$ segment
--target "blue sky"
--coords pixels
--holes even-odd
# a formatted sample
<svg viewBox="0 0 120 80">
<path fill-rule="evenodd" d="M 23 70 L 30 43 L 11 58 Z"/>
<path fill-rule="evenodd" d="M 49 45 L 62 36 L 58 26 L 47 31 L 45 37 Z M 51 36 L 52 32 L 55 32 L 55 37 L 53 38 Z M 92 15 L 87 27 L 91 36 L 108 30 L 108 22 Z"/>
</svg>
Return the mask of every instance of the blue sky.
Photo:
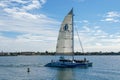
<svg viewBox="0 0 120 80">
<path fill-rule="evenodd" d="M 74 8 L 74 25 L 78 30 L 85 52 L 103 51 L 106 52 L 114 51 L 116 52 L 120 51 L 120 5 L 119 7 L 120 0 L 0 0 L 0 51 L 10 52 L 21 51 L 40 51 L 40 52 L 48 50 L 49 51 L 55 51 L 56 47 L 56 43 L 59 29 L 61 23 L 64 18 L 65 15 L 69 12 L 71 8 Z M 81 49 L 78 43 L 77 37 L 75 32 L 75 51 L 81 51 Z"/>
</svg>

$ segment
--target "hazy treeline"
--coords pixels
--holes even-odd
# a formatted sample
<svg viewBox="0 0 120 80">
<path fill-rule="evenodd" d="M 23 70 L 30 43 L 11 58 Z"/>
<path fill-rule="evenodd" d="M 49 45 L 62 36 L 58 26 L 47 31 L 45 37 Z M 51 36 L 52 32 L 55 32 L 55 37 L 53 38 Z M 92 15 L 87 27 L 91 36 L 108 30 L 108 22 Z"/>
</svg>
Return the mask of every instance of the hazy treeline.
<svg viewBox="0 0 120 80">
<path fill-rule="evenodd" d="M 53 52 L 50 52 L 46 51 L 44 52 L 0 52 L 0 56 L 12 56 L 25 55 L 55 55 L 57 53 Z M 84 52 L 86 53 L 79 52 L 75 52 L 74 55 L 120 55 L 120 52 Z"/>
</svg>

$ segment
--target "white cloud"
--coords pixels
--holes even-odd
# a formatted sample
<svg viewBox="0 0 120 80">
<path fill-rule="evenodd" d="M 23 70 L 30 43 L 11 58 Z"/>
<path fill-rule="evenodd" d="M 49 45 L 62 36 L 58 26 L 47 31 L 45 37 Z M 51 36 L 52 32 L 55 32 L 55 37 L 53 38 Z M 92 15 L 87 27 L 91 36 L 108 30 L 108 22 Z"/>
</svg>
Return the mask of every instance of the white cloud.
<svg viewBox="0 0 120 80">
<path fill-rule="evenodd" d="M 85 26 L 82 27 L 84 28 L 86 32 L 90 32 L 91 31 L 89 27 Z"/>
<path fill-rule="evenodd" d="M 104 20 L 100 20 L 102 21 L 113 22 L 120 22 L 120 20 L 112 18 L 105 18 Z"/>
<path fill-rule="evenodd" d="M 29 18 L 33 19 L 37 19 L 38 15 L 34 15 L 26 12 L 18 11 L 18 10 L 14 8 L 14 9 L 5 8 L 4 11 L 10 14 L 8 15 L 15 18 L 17 18 L 21 19 L 19 18 L 24 19 L 22 18 L 27 19 L 25 18 L 31 19 Z"/>
<path fill-rule="evenodd" d="M 96 46 L 102 46 L 102 43 L 95 43 Z"/>
<path fill-rule="evenodd" d="M 10 0 L 11 2 L 15 2 L 25 4 L 29 2 L 31 0 Z"/>
<path fill-rule="evenodd" d="M 84 23 L 88 23 L 88 20 L 83 20 Z"/>
<path fill-rule="evenodd" d="M 33 14 L 28 11 L 30 11 L 34 9 L 40 9 L 46 2 L 46 0 L 12 0 L 6 0 L 8 1 L 4 1 L 0 2 L 2 4 L 7 6 L 0 6 L 2 9 L 1 14 L 5 14 L 7 15 L 3 16 L 0 15 L 0 34 L 0 50 L 7 51 L 45 51 L 45 49 L 51 51 L 55 51 L 56 41 L 56 37 L 58 34 L 58 29 L 56 28 L 60 23 L 57 21 L 49 17 L 48 17 L 44 14 L 39 13 L 35 14 L 35 13 Z M 2 34 L 5 34 L 1 32 L 12 32 L 23 33 L 19 35 L 18 36 L 17 34 L 15 38 L 12 38 L 8 37 Z M 21 4 L 21 6 L 18 5 Z M 13 3 L 14 2 L 16 3 Z"/>
<path fill-rule="evenodd" d="M 36 19 L 36 18 L 41 16 L 27 12 L 30 10 L 36 9 L 40 9 L 42 6 L 42 5 L 46 3 L 46 0 L 24 0 L 26 1 L 20 0 L 7 0 L 5 1 L 1 1 L 0 3 L 0 7 L 3 7 L 4 6 L 3 10 L 7 13 L 8 13 L 8 15 L 13 17 L 16 18 L 29 18 Z M 23 4 L 22 5 L 22 6 L 19 5 Z M 39 15 L 44 15 L 42 14 L 41 14 Z M 17 3 L 12 3 L 15 2 Z"/>
<path fill-rule="evenodd" d="M 0 25 L 4 25 L 5 24 L 1 21 L 0 20 Z"/>
<path fill-rule="evenodd" d="M 99 26 L 94 26 L 95 29 L 99 29 L 101 27 Z"/>
<path fill-rule="evenodd" d="M 3 3 L 0 3 L 0 7 L 5 7 L 7 6 Z"/>
<path fill-rule="evenodd" d="M 42 4 L 46 3 L 46 0 L 41 0 L 41 2 Z"/>
<path fill-rule="evenodd" d="M 27 10 L 35 9 L 36 8 L 40 8 L 43 3 L 39 4 L 41 3 L 37 0 L 33 0 L 32 3 L 26 6 L 23 6 L 22 9 Z"/>
<path fill-rule="evenodd" d="M 1 39 L 0 44 L 1 44 L 0 47 L 0 51 L 3 51 L 1 50 L 6 51 L 44 51 L 46 50 L 51 51 L 55 51 L 56 41 L 56 34 L 52 33 L 47 34 L 43 33 L 43 34 L 38 33 L 40 34 L 27 33 L 25 34 L 23 34 L 16 37 L 18 38 L 9 38 L 4 36 L 3 37 L 1 33 L 0 37 L 0 41 Z"/>
<path fill-rule="evenodd" d="M 89 23 L 89 21 L 87 20 L 80 20 L 82 21 L 78 20 L 77 22 L 77 20 L 73 22 L 78 23 Z"/>
<path fill-rule="evenodd" d="M 108 12 L 106 15 L 106 17 L 110 17 L 108 18 L 113 17 L 120 17 L 120 13 L 119 13 L 115 11 L 110 11 L 112 12 Z"/>
<path fill-rule="evenodd" d="M 87 52 L 102 51 L 106 52 L 107 50 L 107 52 L 114 51 L 119 51 L 120 43 L 119 45 L 120 41 L 120 33 L 117 32 L 117 33 L 110 34 L 106 32 L 100 28 L 102 26 L 83 26 L 83 28 L 81 29 L 79 29 L 79 35 L 83 45 L 84 51 Z M 80 45 L 77 43 L 79 43 L 78 38 L 79 37 L 75 36 L 75 44 L 76 48 L 75 46 L 75 51 L 81 51 Z M 75 35 L 77 35 L 76 32 Z"/>
<path fill-rule="evenodd" d="M 120 22 L 120 13 L 115 11 L 110 11 L 112 12 L 107 12 L 105 15 L 103 20 L 100 21 L 112 22 L 116 22 L 114 23 Z"/>
</svg>

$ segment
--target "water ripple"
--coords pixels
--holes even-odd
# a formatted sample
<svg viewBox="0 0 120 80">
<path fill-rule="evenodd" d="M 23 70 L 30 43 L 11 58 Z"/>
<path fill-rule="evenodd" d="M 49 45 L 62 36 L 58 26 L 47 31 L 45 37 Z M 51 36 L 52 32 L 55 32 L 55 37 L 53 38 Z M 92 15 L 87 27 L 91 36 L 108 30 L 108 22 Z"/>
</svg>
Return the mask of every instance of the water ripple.
<svg viewBox="0 0 120 80">
<path fill-rule="evenodd" d="M 0 66 L 1 67 L 12 67 L 10 68 L 15 67 L 43 67 L 45 65 L 41 64 L 3 64 L 1 65 Z"/>
</svg>

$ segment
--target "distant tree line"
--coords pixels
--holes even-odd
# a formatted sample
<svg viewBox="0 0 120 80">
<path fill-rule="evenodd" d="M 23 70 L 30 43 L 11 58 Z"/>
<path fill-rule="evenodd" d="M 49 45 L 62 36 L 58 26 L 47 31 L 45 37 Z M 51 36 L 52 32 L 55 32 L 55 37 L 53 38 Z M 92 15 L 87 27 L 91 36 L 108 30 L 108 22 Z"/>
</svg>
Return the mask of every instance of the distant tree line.
<svg viewBox="0 0 120 80">
<path fill-rule="evenodd" d="M 73 53 L 76 55 L 120 55 L 120 52 L 84 52 L 86 53 L 78 52 Z"/>
<path fill-rule="evenodd" d="M 57 53 L 55 52 L 50 52 L 46 51 L 44 52 L 0 52 L 0 56 L 13 56 L 26 55 L 26 56 L 29 55 L 55 55 Z M 99 51 L 101 52 L 84 52 L 86 53 L 78 52 L 74 52 L 74 55 L 120 55 L 120 52 L 103 52 Z"/>
</svg>

